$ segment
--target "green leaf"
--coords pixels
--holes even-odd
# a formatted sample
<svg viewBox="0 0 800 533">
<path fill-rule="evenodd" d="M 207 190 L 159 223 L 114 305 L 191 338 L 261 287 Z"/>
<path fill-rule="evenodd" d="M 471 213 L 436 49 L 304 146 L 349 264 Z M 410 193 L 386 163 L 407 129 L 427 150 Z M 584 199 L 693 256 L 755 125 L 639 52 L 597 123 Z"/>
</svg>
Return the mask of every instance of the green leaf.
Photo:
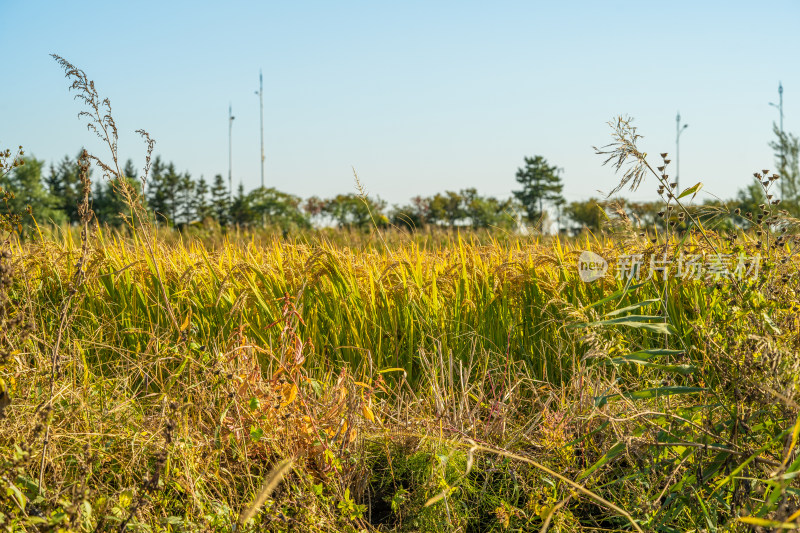
<svg viewBox="0 0 800 533">
<path fill-rule="evenodd" d="M 683 394 L 691 394 L 704 391 L 707 389 L 700 387 L 678 386 L 664 386 L 666 387 L 651 388 L 632 392 L 624 393 L 624 396 L 630 399 L 649 399 L 653 398 Z"/>
<path fill-rule="evenodd" d="M 27 503 L 27 499 L 20 489 L 12 483 L 7 483 L 6 488 L 6 493 L 16 504 L 20 510 L 24 511 L 26 507 Z"/>
<path fill-rule="evenodd" d="M 187 354 L 184 358 L 181 364 L 177 370 L 171 375 L 165 388 L 169 391 L 175 383 L 185 369 L 188 363 L 191 358 Z"/>
<path fill-rule="evenodd" d="M 170 516 L 164 519 L 164 523 L 171 525 L 183 525 L 185 520 L 181 517 L 177 516 Z"/>
<path fill-rule="evenodd" d="M 630 290 L 634 290 L 641 287 L 646 285 L 648 282 L 644 282 L 631 286 L 630 284 L 633 279 L 632 277 L 627 280 L 626 286 L 622 289 L 615 292 L 609 296 L 586 306 L 581 310 L 586 310 L 603 304 L 613 300 L 618 299 L 627 294 Z"/>
<path fill-rule="evenodd" d="M 782 331 L 778 328 L 774 321 L 767 315 L 766 311 L 762 311 L 762 317 L 764 321 L 774 335 L 782 335 Z"/>
<path fill-rule="evenodd" d="M 34 500 L 38 498 L 40 494 L 39 486 L 37 481 L 25 475 L 19 475 L 16 480 L 17 484 L 23 487 L 24 491 L 31 496 L 32 499 Z"/>
<path fill-rule="evenodd" d="M 618 442 L 596 462 L 576 478 L 577 482 L 589 476 L 595 471 L 612 460 L 614 458 L 622 453 L 627 448 L 623 441 Z"/>
<path fill-rule="evenodd" d="M 253 426 L 255 427 L 251 427 L 250 432 L 250 438 L 253 442 L 257 442 L 261 440 L 263 438 L 264 432 L 262 428 Z"/>
<path fill-rule="evenodd" d="M 699 182 L 693 186 L 686 189 L 676 198 L 681 199 L 691 194 L 693 200 L 697 193 L 703 186 L 702 182 Z"/>
<path fill-rule="evenodd" d="M 605 421 L 597 428 L 569 442 L 562 446 L 562 449 L 565 449 L 575 445 L 576 444 L 589 438 L 590 436 L 603 430 L 609 425 L 610 421 Z"/>
<path fill-rule="evenodd" d="M 618 309 L 610 312 L 604 315 L 605 317 L 615 316 L 625 312 L 632 311 L 638 309 L 642 307 L 656 303 L 660 303 L 661 299 L 649 299 L 644 301 L 643 301 L 624 308 Z"/>
<path fill-rule="evenodd" d="M 618 318 L 587 323 L 576 324 L 572 326 L 577 328 L 586 327 L 612 325 L 617 326 L 623 326 L 646 330 L 661 334 L 674 334 L 677 332 L 671 324 L 662 322 L 665 318 L 661 316 L 641 315 L 628 315 L 623 317 Z M 652 321 L 662 321 L 660 322 L 650 322 Z"/>
<path fill-rule="evenodd" d="M 618 357 L 630 361 L 648 361 L 655 356 L 668 355 L 680 355 L 684 353 L 684 350 L 657 349 L 648 349 L 639 351 L 623 356 Z M 614 358 L 613 360 L 619 358 Z"/>
<path fill-rule="evenodd" d="M 746 517 L 741 517 L 736 520 L 746 524 L 758 526 L 791 530 L 796 530 L 800 528 L 800 524 L 796 523 L 783 522 L 750 516 Z"/>
<path fill-rule="evenodd" d="M 677 373 L 683 375 L 689 375 L 694 373 L 698 369 L 692 365 L 665 365 L 637 360 L 626 360 L 622 358 L 616 358 L 612 360 L 612 364 L 616 365 L 629 364 L 636 364 L 645 367 L 670 373 Z"/>
</svg>

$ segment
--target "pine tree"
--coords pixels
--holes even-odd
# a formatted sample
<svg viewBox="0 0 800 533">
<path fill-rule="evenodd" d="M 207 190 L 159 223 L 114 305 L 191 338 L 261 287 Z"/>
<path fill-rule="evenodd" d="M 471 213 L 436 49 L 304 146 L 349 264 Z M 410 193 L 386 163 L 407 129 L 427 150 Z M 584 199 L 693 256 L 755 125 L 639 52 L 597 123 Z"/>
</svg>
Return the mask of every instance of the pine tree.
<svg viewBox="0 0 800 533">
<path fill-rule="evenodd" d="M 228 222 L 229 209 L 230 205 L 229 191 L 221 174 L 216 174 L 214 180 L 211 190 L 211 207 L 212 215 L 221 226 L 226 226 Z"/>
<path fill-rule="evenodd" d="M 123 175 L 130 179 L 138 179 L 138 172 L 132 160 L 128 158 L 123 169 Z"/>
<path fill-rule="evenodd" d="M 113 223 L 113 215 L 112 210 L 110 207 L 111 198 L 109 188 L 108 184 L 103 182 L 98 183 L 94 183 L 92 193 L 92 208 L 99 223 L 104 224 L 109 224 Z"/>
<path fill-rule="evenodd" d="M 252 219 L 248 198 L 244 193 L 244 188 L 242 183 L 240 182 L 236 195 L 231 203 L 230 215 L 230 219 L 232 223 L 238 226 L 245 226 L 249 225 Z"/>
<path fill-rule="evenodd" d="M 132 188 L 134 198 L 140 195 L 141 182 L 136 176 L 136 170 L 132 161 L 128 159 L 123 169 L 122 182 L 116 178 L 96 184 L 93 193 L 93 208 L 99 222 L 115 226 L 121 226 L 125 218 L 131 216 L 130 207 L 123 192 L 123 186 Z"/>
<path fill-rule="evenodd" d="M 163 222 L 169 215 L 169 208 L 165 180 L 166 168 L 160 156 L 156 156 L 151 166 L 148 184 L 147 198 L 148 203 L 154 214 L 157 222 Z"/>
<path fill-rule="evenodd" d="M 180 203 L 179 195 L 182 177 L 176 170 L 174 163 L 164 164 L 158 155 L 151 168 L 151 175 L 148 187 L 149 191 L 148 201 L 156 216 L 156 220 L 164 221 L 170 225 L 176 224 L 179 213 Z"/>
<path fill-rule="evenodd" d="M 796 216 L 800 213 L 800 139 L 791 133 L 782 131 L 773 123 L 773 132 L 776 138 L 768 144 L 774 151 L 776 159 L 777 169 L 776 173 L 780 175 L 780 179 L 777 184 L 781 194 L 782 208 L 789 210 Z"/>
<path fill-rule="evenodd" d="M 195 187 L 195 193 L 193 199 L 193 207 L 196 219 L 202 222 L 213 216 L 211 208 L 208 202 L 208 196 L 209 190 L 208 185 L 202 174 Z"/>
<path fill-rule="evenodd" d="M 194 202 L 195 198 L 195 190 L 196 184 L 191 178 L 190 174 L 186 171 L 180 178 L 178 194 L 179 204 L 178 220 L 180 225 L 186 225 L 190 224 L 196 220 L 196 214 Z"/>
<path fill-rule="evenodd" d="M 142 206 L 146 206 L 146 198 L 142 193 L 142 182 L 132 160 L 128 159 L 123 169 L 124 178 L 128 187 L 132 188 L 132 200 L 138 199 Z M 118 213 L 125 213 L 129 216 L 133 216 L 124 194 L 120 190 L 116 190 L 116 200 L 119 207 Z M 122 188 L 117 186 L 116 189 Z"/>
<path fill-rule="evenodd" d="M 64 213 L 60 208 L 60 203 L 44 186 L 42 178 L 42 168 L 45 162 L 31 157 L 25 157 L 23 165 L 0 177 L 0 189 L 13 193 L 14 197 L 5 202 L 0 202 L 0 213 L 7 215 L 20 215 L 22 224 L 26 226 L 33 225 L 33 219 L 27 213 L 29 206 L 31 215 L 40 223 L 47 222 L 62 223 L 66 218 Z"/>
<path fill-rule="evenodd" d="M 525 168 L 518 168 L 516 179 L 523 187 L 521 191 L 513 191 L 514 196 L 518 199 L 527 213 L 528 220 L 533 222 L 539 220 L 544 213 L 544 202 L 559 206 L 563 205 L 564 201 L 562 196 L 563 184 L 560 177 L 558 167 L 548 165 L 547 161 L 541 156 L 532 157 L 525 157 Z"/>
<path fill-rule="evenodd" d="M 80 182 L 78 158 L 72 159 L 66 156 L 55 166 L 51 165 L 49 175 L 45 180 L 49 194 L 53 196 L 55 202 L 54 207 L 64 213 L 69 223 L 79 223 L 79 218 L 77 205 L 82 194 L 82 186 Z M 88 174 L 91 178 L 91 169 Z"/>
<path fill-rule="evenodd" d="M 182 177 L 176 170 L 174 163 L 170 162 L 167 166 L 166 172 L 163 179 L 167 210 L 167 214 L 171 225 L 177 225 L 178 219 L 180 208 L 180 193 Z"/>
</svg>

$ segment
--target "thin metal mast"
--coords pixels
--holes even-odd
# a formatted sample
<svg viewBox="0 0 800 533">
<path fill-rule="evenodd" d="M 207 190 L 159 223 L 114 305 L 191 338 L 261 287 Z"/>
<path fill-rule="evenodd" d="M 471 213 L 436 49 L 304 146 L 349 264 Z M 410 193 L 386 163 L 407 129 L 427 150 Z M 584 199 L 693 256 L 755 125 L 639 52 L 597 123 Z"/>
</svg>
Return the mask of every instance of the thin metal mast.
<svg viewBox="0 0 800 533">
<path fill-rule="evenodd" d="M 681 133 L 688 127 L 688 123 L 681 126 L 680 122 L 681 120 L 680 114 L 678 111 L 676 118 L 676 174 L 675 183 L 676 185 L 675 190 L 676 190 L 675 194 L 679 194 L 680 191 L 679 186 L 679 141 Z"/>
<path fill-rule="evenodd" d="M 264 180 L 264 164 L 265 160 L 264 149 L 264 139 L 263 116 L 263 75 L 260 69 L 259 75 L 260 87 L 258 93 L 260 100 L 260 124 L 261 146 L 261 186 L 263 189 L 265 185 Z"/>
<path fill-rule="evenodd" d="M 235 118 L 232 114 L 232 107 L 229 102 L 229 198 L 232 198 L 232 125 Z"/>
<path fill-rule="evenodd" d="M 783 110 L 783 91 L 782 82 L 779 81 L 779 86 L 778 90 L 779 94 L 779 105 L 770 102 L 771 106 L 778 108 L 779 112 L 779 119 L 781 138 L 781 171 L 783 171 L 785 166 L 785 149 L 783 139 L 784 135 L 783 122 L 784 115 Z M 785 179 L 780 179 L 780 189 L 781 199 L 784 199 L 784 187 Z"/>
</svg>

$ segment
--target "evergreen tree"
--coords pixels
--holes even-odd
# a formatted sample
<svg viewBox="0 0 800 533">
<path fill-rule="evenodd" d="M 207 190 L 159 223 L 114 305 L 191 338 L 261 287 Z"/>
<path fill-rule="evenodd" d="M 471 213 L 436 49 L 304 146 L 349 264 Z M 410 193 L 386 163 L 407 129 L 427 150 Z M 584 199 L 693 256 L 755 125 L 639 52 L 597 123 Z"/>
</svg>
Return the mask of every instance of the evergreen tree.
<svg viewBox="0 0 800 533">
<path fill-rule="evenodd" d="M 178 223 L 178 219 L 180 208 L 180 192 L 182 180 L 182 175 L 177 172 L 174 163 L 170 162 L 167 166 L 163 181 L 163 185 L 168 216 L 170 224 L 174 225 Z"/>
<path fill-rule="evenodd" d="M 170 225 L 176 224 L 180 209 L 180 191 L 182 179 L 182 175 L 177 172 L 174 163 L 164 164 L 158 155 L 151 168 L 151 174 L 148 186 L 149 191 L 148 202 L 156 216 L 156 221 L 163 221 Z"/>
<path fill-rule="evenodd" d="M 130 189 L 131 200 L 140 202 L 144 208 L 147 204 L 146 198 L 142 193 L 142 182 L 132 160 L 128 159 L 123 169 L 125 188 Z M 133 215 L 130 208 L 127 204 L 126 194 L 122 191 L 123 187 L 118 183 L 112 183 L 115 193 L 114 207 L 115 207 L 118 220 L 122 220 L 118 215 L 123 213 L 130 217 Z"/>
<path fill-rule="evenodd" d="M 154 214 L 157 222 L 162 222 L 169 217 L 169 209 L 167 188 L 165 182 L 166 168 L 160 156 L 156 156 L 151 166 L 148 184 L 147 198 L 148 203 Z"/>
<path fill-rule="evenodd" d="M 29 212 L 39 223 L 52 222 L 58 224 L 63 222 L 66 218 L 56 198 L 52 196 L 43 184 L 42 175 L 42 168 L 45 162 L 31 157 L 25 157 L 23 165 L 0 177 L 0 187 L 3 191 L 12 193 L 5 202 L 0 202 L 0 213 L 7 215 L 20 215 L 22 225 L 33 226 L 33 218 L 27 214 Z"/>
<path fill-rule="evenodd" d="M 123 175 L 127 178 L 134 180 L 138 180 L 138 172 L 132 160 L 131 159 L 127 159 L 123 169 Z"/>
<path fill-rule="evenodd" d="M 69 223 L 79 223 L 79 218 L 77 205 L 82 194 L 82 186 L 80 182 L 80 171 L 77 156 L 74 160 L 66 156 L 55 166 L 51 165 L 49 175 L 45 181 L 49 193 L 54 199 L 54 207 L 64 213 Z M 91 176 L 91 168 L 88 175 Z"/>
<path fill-rule="evenodd" d="M 231 204 L 230 213 L 230 219 L 232 223 L 238 226 L 248 226 L 252 221 L 252 215 L 249 204 L 249 199 L 246 195 L 245 197 L 243 183 L 242 185 L 241 181 L 237 189 L 237 193 Z"/>
<path fill-rule="evenodd" d="M 101 224 L 109 224 L 113 223 L 114 215 L 110 206 L 111 200 L 113 193 L 107 183 L 101 182 L 93 184 L 92 199 L 93 197 L 92 207 L 98 222 Z"/>
<path fill-rule="evenodd" d="M 193 199 L 193 207 L 196 219 L 202 222 L 213 216 L 211 208 L 208 202 L 208 196 L 209 190 L 208 185 L 202 174 L 194 189 L 195 193 Z"/>
<path fill-rule="evenodd" d="M 230 204 L 229 191 L 222 176 L 218 173 L 215 177 L 211 190 L 211 207 L 212 215 L 221 226 L 226 226 L 228 223 L 228 219 Z"/>
<path fill-rule="evenodd" d="M 764 194 L 762 186 L 754 180 L 749 185 L 738 191 L 736 201 L 736 206 L 740 211 L 742 215 L 749 214 L 755 214 L 761 212 L 759 205 L 767 204 L 767 199 Z M 748 219 L 743 216 L 739 216 L 736 221 L 748 228 L 752 223 L 752 220 Z"/>
<path fill-rule="evenodd" d="M 525 157 L 525 168 L 518 168 L 516 179 L 522 186 L 522 190 L 513 191 L 514 196 L 518 199 L 526 211 L 528 220 L 533 222 L 539 220 L 543 215 L 545 202 L 558 206 L 563 205 L 564 201 L 562 196 L 563 184 L 559 175 L 559 169 L 555 166 L 550 166 L 542 156 L 531 157 Z"/>
<path fill-rule="evenodd" d="M 128 159 L 124 167 L 122 180 L 114 179 L 96 184 L 93 193 L 93 208 L 99 222 L 115 226 L 121 226 L 125 218 L 129 218 L 132 214 L 122 188 L 131 188 L 134 199 L 141 195 L 141 182 L 136 176 L 136 170 L 132 161 Z"/>
<path fill-rule="evenodd" d="M 190 224 L 196 220 L 195 199 L 196 194 L 195 191 L 196 184 L 191 178 L 190 174 L 187 172 L 181 175 L 179 184 L 178 197 L 179 211 L 178 215 L 179 225 L 186 225 Z"/>
<path fill-rule="evenodd" d="M 789 210 L 795 216 L 800 215 L 800 138 L 788 132 L 781 132 L 777 125 L 773 124 L 773 131 L 776 139 L 768 144 L 775 152 L 777 168 L 776 173 L 780 175 L 780 179 L 773 187 L 777 186 L 777 190 L 781 191 L 781 208 Z"/>
</svg>

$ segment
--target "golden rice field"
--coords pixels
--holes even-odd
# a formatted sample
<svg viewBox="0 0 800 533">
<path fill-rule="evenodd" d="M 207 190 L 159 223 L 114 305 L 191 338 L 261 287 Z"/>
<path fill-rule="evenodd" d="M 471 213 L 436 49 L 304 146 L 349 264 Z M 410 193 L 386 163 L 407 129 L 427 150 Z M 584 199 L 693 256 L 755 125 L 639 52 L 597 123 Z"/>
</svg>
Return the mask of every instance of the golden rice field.
<svg viewBox="0 0 800 533">
<path fill-rule="evenodd" d="M 738 241 L 721 234 L 692 232 L 654 243 L 631 229 L 568 241 L 518 236 L 491 238 L 455 233 L 443 240 L 373 235 L 347 246 L 322 237 L 293 242 L 256 235 L 230 235 L 224 240 L 185 239 L 146 228 L 123 235 L 99 228 L 82 237 L 67 230 L 12 244 L 0 267 L 4 404 L 0 430 L 0 527 L 7 531 L 733 531 L 790 529 L 799 524 L 797 366 L 798 332 L 797 263 L 789 243 L 738 231 Z M 759 268 L 744 277 L 704 276 L 690 279 L 646 271 L 648 264 L 666 252 L 674 260 L 684 251 L 711 260 L 719 254 L 760 256 Z M 608 260 L 608 272 L 595 282 L 581 280 L 578 257 L 588 249 Z M 643 254 L 640 279 L 619 279 L 619 265 L 632 254 Z"/>
</svg>

